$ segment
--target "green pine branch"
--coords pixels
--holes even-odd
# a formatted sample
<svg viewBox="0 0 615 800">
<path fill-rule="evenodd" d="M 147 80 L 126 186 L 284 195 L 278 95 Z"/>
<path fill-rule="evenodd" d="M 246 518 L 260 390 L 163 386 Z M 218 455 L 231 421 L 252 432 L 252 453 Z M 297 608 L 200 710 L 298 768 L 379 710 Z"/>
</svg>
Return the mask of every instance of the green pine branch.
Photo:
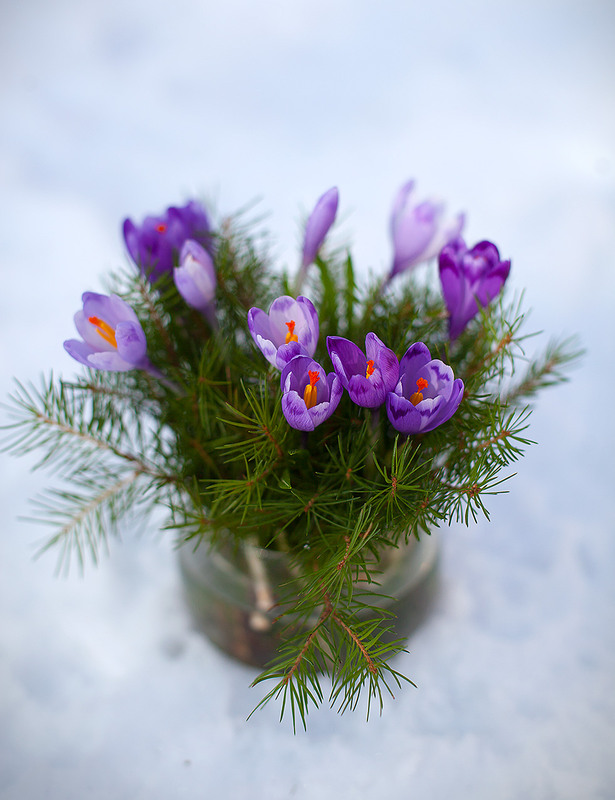
<svg viewBox="0 0 615 800">
<path fill-rule="evenodd" d="M 491 497 L 505 491 L 511 468 L 532 442 L 528 435 L 530 404 L 539 392 L 562 381 L 582 353 L 576 340 L 553 342 L 532 356 L 523 296 L 501 296 L 481 311 L 454 343 L 449 341 L 447 313 L 438 287 L 412 273 L 385 286 L 378 277 L 359 285 L 350 253 L 321 254 L 307 275 L 305 291 L 319 311 L 320 336 L 314 358 L 330 371 L 326 335 L 344 335 L 361 346 L 371 330 L 401 357 L 410 345 L 421 340 L 464 381 L 465 395 L 453 418 L 429 433 L 407 438 L 393 431 L 385 413 L 356 407 L 345 393 L 335 413 L 311 433 L 290 429 L 282 411 L 279 375 L 256 350 L 247 327 L 247 310 L 254 306 L 264 309 L 294 282 L 271 268 L 266 239 L 253 235 L 244 215 L 223 221 L 214 243 L 218 285 L 215 322 L 186 305 L 168 274 L 153 286 L 135 270 L 112 275 L 110 288 L 133 306 L 143 327 L 154 375 L 142 370 L 120 373 L 88 371 L 82 379 L 69 383 L 48 376 L 39 386 L 17 384 L 7 406 L 9 418 L 0 447 L 13 455 L 38 454 L 37 468 L 49 468 L 62 484 L 35 500 L 36 518 L 54 527 L 42 551 L 56 549 L 63 569 L 72 561 L 96 563 L 123 519 L 159 504 L 168 511 L 167 525 L 182 541 L 245 542 L 288 553 L 293 576 L 278 621 L 288 632 L 275 661 L 254 681 L 271 686 L 257 708 L 277 697 L 284 715 L 305 727 L 308 711 L 326 701 L 341 712 L 355 708 L 364 696 L 368 711 L 409 680 L 390 667 L 390 660 L 404 645 L 393 637 L 390 617 L 377 606 L 375 593 L 385 560 L 402 544 L 455 520 L 467 524 L 488 516 Z"/>
</svg>

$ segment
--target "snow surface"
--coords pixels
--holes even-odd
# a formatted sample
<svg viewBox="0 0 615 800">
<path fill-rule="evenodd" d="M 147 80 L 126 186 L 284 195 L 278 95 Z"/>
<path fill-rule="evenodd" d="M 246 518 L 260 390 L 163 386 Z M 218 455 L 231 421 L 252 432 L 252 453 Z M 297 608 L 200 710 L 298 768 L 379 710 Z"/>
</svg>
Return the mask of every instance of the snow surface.
<svg viewBox="0 0 615 800">
<path fill-rule="evenodd" d="M 192 631 L 181 600 L 172 543 L 158 535 L 125 535 L 97 569 L 56 579 L 53 555 L 32 562 L 32 553 L 45 531 L 17 518 L 28 514 L 27 499 L 50 480 L 29 472 L 32 460 L 0 460 L 0 796 L 1 800 L 211 798 L 466 798 L 492 800 L 606 799 L 615 797 L 615 537 L 613 445 L 615 250 L 615 7 L 604 0 L 520 0 L 514 3 L 333 0 L 195 2 L 32 0 L 0 8 L 0 259 L 4 289 L 0 297 L 0 390 L 4 398 L 14 376 L 31 380 L 50 367 L 69 376 L 76 368 L 62 349 L 83 289 L 100 290 L 104 271 L 125 263 L 118 223 L 200 195 L 227 213 L 260 196 L 280 263 L 298 263 L 301 219 L 321 193 L 334 184 L 340 187 L 342 218 L 335 235 L 338 242 L 352 241 L 357 264 L 382 272 L 389 264 L 388 216 L 394 193 L 404 180 L 415 176 L 421 193 L 446 197 L 451 211 L 468 211 L 467 239 L 491 238 L 513 262 L 512 285 L 525 288 L 534 326 L 554 334 L 579 331 L 588 353 L 573 381 L 542 396 L 529 434 L 539 442 L 522 462 L 507 495 L 492 499 L 492 522 L 442 531 L 442 591 L 434 613 L 395 665 L 416 681 L 367 724 L 362 713 L 340 717 L 327 709 L 311 714 L 308 732 L 294 735 L 273 706 L 245 721 L 260 695 L 248 688 L 253 672 L 228 660 Z"/>
</svg>

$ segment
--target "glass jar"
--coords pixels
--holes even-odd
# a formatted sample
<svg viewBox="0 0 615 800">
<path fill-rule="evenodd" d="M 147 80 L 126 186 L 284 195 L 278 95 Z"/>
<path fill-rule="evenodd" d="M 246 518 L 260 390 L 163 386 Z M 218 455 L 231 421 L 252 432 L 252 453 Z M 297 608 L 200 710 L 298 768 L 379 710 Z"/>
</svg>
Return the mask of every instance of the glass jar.
<svg viewBox="0 0 615 800">
<path fill-rule="evenodd" d="M 287 615 L 280 618 L 285 590 L 296 581 L 291 559 L 286 553 L 257 547 L 244 542 L 213 547 L 203 542 L 197 548 L 190 542 L 179 548 L 179 560 L 185 598 L 197 628 L 222 650 L 240 661 L 262 668 L 273 659 L 283 636 L 292 632 Z M 437 587 L 438 546 L 436 536 L 424 535 L 419 542 L 413 538 L 387 550 L 379 566 L 378 585 L 365 583 L 362 587 L 378 594 L 369 598 L 369 603 L 394 612 L 395 636 L 408 636 L 423 619 L 430 606 Z"/>
</svg>

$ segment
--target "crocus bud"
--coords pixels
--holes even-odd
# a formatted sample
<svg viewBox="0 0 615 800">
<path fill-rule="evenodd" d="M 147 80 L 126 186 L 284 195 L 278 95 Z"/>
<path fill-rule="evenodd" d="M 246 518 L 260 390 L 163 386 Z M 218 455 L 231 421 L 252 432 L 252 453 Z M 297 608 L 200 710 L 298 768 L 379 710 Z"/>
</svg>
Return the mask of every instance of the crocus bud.
<svg viewBox="0 0 615 800">
<path fill-rule="evenodd" d="M 314 261 L 323 242 L 336 217 L 339 199 L 339 193 L 337 187 L 332 187 L 320 197 L 308 219 L 305 227 L 302 262 L 302 269 L 306 268 Z"/>
<path fill-rule="evenodd" d="M 445 245 L 460 234 L 464 223 L 464 214 L 459 214 L 454 220 L 443 220 L 444 205 L 427 200 L 417 204 L 414 198 L 414 181 L 408 181 L 399 191 L 395 200 L 391 216 L 391 231 L 394 253 L 393 262 L 389 276 L 389 281 L 396 275 L 436 256 Z"/>
<path fill-rule="evenodd" d="M 180 266 L 173 270 L 173 276 L 176 287 L 188 305 L 207 315 L 211 311 L 216 289 L 216 274 L 212 258 L 206 250 L 196 241 L 189 239 L 184 244 L 180 253 Z"/>
<path fill-rule="evenodd" d="M 449 335 L 451 340 L 456 339 L 478 312 L 479 305 L 484 308 L 501 290 L 509 274 L 511 265 L 510 260 L 501 261 L 497 247 L 489 241 L 482 241 L 469 250 L 460 236 L 443 249 L 439 258 L 439 271 L 444 299 L 449 313 Z"/>
</svg>

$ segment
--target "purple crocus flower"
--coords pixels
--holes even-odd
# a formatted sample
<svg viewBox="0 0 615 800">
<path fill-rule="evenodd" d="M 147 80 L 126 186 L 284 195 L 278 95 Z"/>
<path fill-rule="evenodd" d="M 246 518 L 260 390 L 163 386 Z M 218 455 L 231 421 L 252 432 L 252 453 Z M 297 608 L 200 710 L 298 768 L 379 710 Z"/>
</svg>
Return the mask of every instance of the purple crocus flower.
<svg viewBox="0 0 615 800">
<path fill-rule="evenodd" d="M 429 432 L 450 419 L 457 409 L 463 396 L 464 386 L 461 379 L 455 379 L 451 367 L 436 359 L 432 359 L 428 348 L 424 343 L 418 342 L 410 346 L 400 361 L 399 380 L 394 390 L 388 393 L 386 403 L 388 417 L 394 428 L 404 434 L 409 435 Z"/>
<path fill-rule="evenodd" d="M 187 239 L 192 239 L 205 246 L 210 245 L 211 241 L 210 223 L 206 213 L 201 204 L 193 200 L 183 207 L 169 207 L 161 216 L 147 216 L 141 225 L 137 227 L 128 217 L 123 224 L 123 233 L 126 245 L 131 257 L 144 275 L 154 282 L 174 267 L 178 253 Z"/>
<path fill-rule="evenodd" d="M 460 234 L 465 221 L 464 214 L 459 214 L 454 220 L 443 220 L 444 205 L 427 200 L 417 204 L 413 196 L 414 181 L 409 181 L 400 188 L 395 200 L 391 217 L 391 233 L 393 241 L 394 257 L 388 281 L 396 275 L 436 256 L 445 245 Z"/>
<path fill-rule="evenodd" d="M 132 307 L 116 295 L 108 296 L 86 291 L 82 296 L 83 308 L 74 315 L 75 326 L 84 341 L 73 339 L 65 341 L 64 348 L 72 357 L 87 367 L 111 371 L 127 371 L 135 369 L 143 369 L 153 371 L 150 363 L 146 356 L 146 340 L 144 332 Z"/>
<path fill-rule="evenodd" d="M 293 357 L 299 355 L 313 356 L 318 341 L 319 329 L 318 315 L 312 303 L 308 298 L 300 296 L 296 299 L 286 295 L 274 299 L 267 314 L 259 308 L 251 308 L 248 314 L 248 327 L 255 342 L 267 360 L 281 371 Z"/>
<path fill-rule="evenodd" d="M 336 217 L 339 199 L 339 193 L 337 187 L 332 187 L 320 197 L 308 219 L 305 228 L 303 248 L 302 269 L 304 270 L 314 261 L 323 242 Z"/>
<path fill-rule="evenodd" d="M 395 355 L 373 332 L 367 334 L 365 343 L 366 353 L 364 354 L 356 344 L 344 338 L 335 336 L 327 337 L 327 348 L 336 373 L 353 402 L 362 407 L 375 408 L 380 406 L 385 400 L 387 393 L 393 389 L 398 379 L 399 363 Z"/>
<path fill-rule="evenodd" d="M 299 355 L 290 360 L 281 372 L 282 410 L 290 426 L 301 431 L 310 431 L 330 417 L 337 407 L 343 392 L 342 384 L 334 372 L 326 374 L 323 368 L 309 356 Z"/>
<path fill-rule="evenodd" d="M 215 295 L 217 279 L 213 261 L 209 253 L 195 240 L 189 239 L 183 244 L 180 254 L 180 266 L 173 269 L 173 276 L 176 287 L 188 305 L 200 311 L 208 317 L 212 314 L 212 305 Z"/>
<path fill-rule="evenodd" d="M 451 340 L 456 339 L 478 312 L 479 305 L 484 308 L 500 291 L 509 274 L 511 265 L 510 260 L 501 262 L 497 246 L 488 241 L 481 241 L 469 251 L 463 239 L 459 237 L 443 249 L 439 258 L 439 271 L 444 299 L 449 313 L 449 335 Z"/>
</svg>

